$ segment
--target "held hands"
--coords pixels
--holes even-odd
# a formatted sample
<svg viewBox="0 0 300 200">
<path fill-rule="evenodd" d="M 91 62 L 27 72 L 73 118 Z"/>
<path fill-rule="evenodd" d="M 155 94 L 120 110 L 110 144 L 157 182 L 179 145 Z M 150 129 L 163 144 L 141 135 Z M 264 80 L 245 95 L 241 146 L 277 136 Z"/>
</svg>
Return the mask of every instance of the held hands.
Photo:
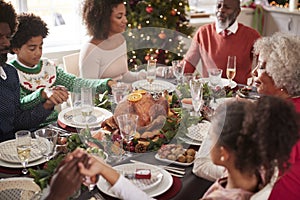
<svg viewBox="0 0 300 200">
<path fill-rule="evenodd" d="M 71 196 L 80 188 L 82 180 L 83 180 L 83 175 L 78 172 L 79 168 L 78 166 L 78 162 L 86 164 L 88 163 L 88 156 L 83 154 L 81 157 L 76 157 L 72 154 L 69 154 L 62 162 L 58 168 L 57 168 L 56 172 L 52 178 L 50 184 L 50 192 L 48 196 L 46 198 L 47 200 L 52 199 L 60 200 L 61 199 L 67 199 Z"/>
<path fill-rule="evenodd" d="M 45 88 L 42 92 L 42 97 L 47 100 L 46 101 L 44 104 L 44 108 L 49 110 L 53 108 L 56 105 L 60 104 L 64 102 L 68 99 L 68 94 L 69 96 L 67 89 L 63 86 L 56 86 L 52 88 Z"/>
</svg>

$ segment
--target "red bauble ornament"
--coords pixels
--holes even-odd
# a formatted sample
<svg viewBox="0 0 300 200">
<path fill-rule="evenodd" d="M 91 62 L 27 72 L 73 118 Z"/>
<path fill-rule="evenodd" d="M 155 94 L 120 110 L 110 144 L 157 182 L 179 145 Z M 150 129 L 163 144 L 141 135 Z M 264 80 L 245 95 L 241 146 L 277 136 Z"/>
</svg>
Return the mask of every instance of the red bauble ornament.
<svg viewBox="0 0 300 200">
<path fill-rule="evenodd" d="M 151 6 L 147 6 L 146 8 L 146 12 L 150 14 L 151 13 L 153 12 L 153 7 Z"/>
<path fill-rule="evenodd" d="M 174 16 L 176 15 L 176 12 L 173 8 L 171 11 L 171 15 Z"/>
</svg>

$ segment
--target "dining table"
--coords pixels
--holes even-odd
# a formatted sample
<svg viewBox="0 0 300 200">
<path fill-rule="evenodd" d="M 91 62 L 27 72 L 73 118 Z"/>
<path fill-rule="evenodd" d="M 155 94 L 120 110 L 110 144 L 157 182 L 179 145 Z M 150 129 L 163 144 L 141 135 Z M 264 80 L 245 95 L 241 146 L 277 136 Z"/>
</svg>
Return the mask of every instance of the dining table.
<svg viewBox="0 0 300 200">
<path fill-rule="evenodd" d="M 182 177 L 172 176 L 173 181 L 171 186 L 163 193 L 153 197 L 153 198 L 162 200 L 173 199 L 171 200 L 194 199 L 200 199 L 204 195 L 207 189 L 214 183 L 210 181 L 197 176 L 192 172 L 193 164 L 189 165 L 181 166 L 180 167 L 185 169 L 185 173 Z M 176 167 L 178 167 L 178 165 L 170 163 L 166 163 L 156 158 L 157 151 L 151 151 L 144 153 L 134 153 L 129 157 L 125 158 L 120 161 L 113 163 L 109 163 L 114 167 L 126 164 L 131 163 L 132 160 L 138 161 L 142 163 L 146 163 L 154 166 L 165 165 Z M 91 191 L 81 189 L 80 195 L 74 199 L 82 200 L 91 199 L 92 197 L 96 197 L 93 199 L 107 199 L 109 200 L 118 198 L 113 197 L 102 191 L 97 186 Z M 4 178 L 15 177 L 27 177 L 30 175 L 23 175 L 21 172 L 22 168 L 10 168 L 6 166 L 0 166 L 0 179 Z M 63 129 L 65 133 L 72 132 L 76 132 L 76 129 L 66 126 L 58 120 L 58 122 L 51 124 L 51 126 L 61 130 Z M 197 151 L 200 147 L 199 145 L 183 143 L 185 149 L 189 148 L 193 148 Z M 47 162 L 42 162 L 35 166 L 31 166 L 34 168 L 43 168 Z M 174 139 L 173 142 L 177 142 Z"/>
</svg>

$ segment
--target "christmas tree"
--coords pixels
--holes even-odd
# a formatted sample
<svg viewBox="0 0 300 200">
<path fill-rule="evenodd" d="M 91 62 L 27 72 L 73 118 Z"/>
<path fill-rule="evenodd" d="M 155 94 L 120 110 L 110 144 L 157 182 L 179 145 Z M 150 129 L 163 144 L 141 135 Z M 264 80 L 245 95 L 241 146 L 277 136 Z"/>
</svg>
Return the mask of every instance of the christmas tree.
<svg viewBox="0 0 300 200">
<path fill-rule="evenodd" d="M 157 62 L 168 66 L 173 59 L 182 59 L 187 50 L 188 49 L 194 28 L 189 26 L 186 12 L 188 8 L 188 4 L 187 0 L 127 0 L 126 4 L 127 8 L 128 30 L 124 35 L 126 36 L 128 51 L 129 67 L 132 68 L 147 62 L 149 58 L 157 59 Z"/>
</svg>

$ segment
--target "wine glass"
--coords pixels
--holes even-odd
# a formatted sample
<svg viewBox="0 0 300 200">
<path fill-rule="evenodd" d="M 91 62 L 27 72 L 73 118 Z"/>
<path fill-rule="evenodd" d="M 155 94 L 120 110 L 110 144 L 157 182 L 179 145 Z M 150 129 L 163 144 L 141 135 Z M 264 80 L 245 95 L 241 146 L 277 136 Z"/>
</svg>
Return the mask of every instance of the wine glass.
<svg viewBox="0 0 300 200">
<path fill-rule="evenodd" d="M 92 88 L 84 87 L 82 88 L 81 89 L 81 108 L 82 122 L 87 124 L 92 122 L 96 121 L 96 118 L 92 116 L 93 108 L 94 108 L 93 99 L 93 95 Z"/>
<path fill-rule="evenodd" d="M 192 100 L 192 104 L 194 109 L 193 116 L 197 116 L 199 115 L 201 116 L 200 112 L 199 112 L 202 105 L 203 86 L 203 85 L 201 81 L 202 80 L 196 79 L 191 79 L 189 83 L 190 83 L 190 89 Z"/>
<path fill-rule="evenodd" d="M 185 65 L 185 61 L 179 60 L 173 60 L 172 63 L 173 73 L 176 78 L 177 82 L 177 85 L 179 85 L 182 79 L 184 71 Z"/>
<path fill-rule="evenodd" d="M 227 78 L 229 79 L 229 86 L 232 86 L 232 81 L 234 78 L 236 74 L 236 56 L 228 56 L 227 66 L 226 71 Z"/>
<path fill-rule="evenodd" d="M 152 88 L 153 85 L 152 85 L 154 81 L 156 78 L 156 60 L 152 59 L 150 59 L 148 60 L 147 69 L 147 76 L 146 78 L 150 85 L 150 91 L 154 90 Z"/>
<path fill-rule="evenodd" d="M 28 171 L 26 167 L 28 163 L 30 157 L 31 147 L 31 135 L 30 131 L 26 130 L 21 130 L 15 133 L 16 141 L 16 147 L 17 153 L 23 167 L 22 173 L 27 175 Z"/>
<path fill-rule="evenodd" d="M 127 156 L 131 156 L 130 152 L 128 152 L 130 149 L 130 144 L 132 139 L 133 139 L 136 132 L 136 130 L 138 119 L 138 115 L 132 114 L 122 114 L 124 115 L 119 115 L 117 118 L 117 120 L 120 131 L 123 141 L 123 142 L 125 141 L 127 145 L 126 147 L 128 151 L 126 151 L 125 155 Z"/>
<path fill-rule="evenodd" d="M 56 147 L 58 135 L 58 131 L 50 128 L 42 128 L 44 129 L 40 129 L 34 132 L 36 138 L 37 138 L 39 146 L 40 151 L 47 161 L 49 161 L 56 151 Z"/>
</svg>

